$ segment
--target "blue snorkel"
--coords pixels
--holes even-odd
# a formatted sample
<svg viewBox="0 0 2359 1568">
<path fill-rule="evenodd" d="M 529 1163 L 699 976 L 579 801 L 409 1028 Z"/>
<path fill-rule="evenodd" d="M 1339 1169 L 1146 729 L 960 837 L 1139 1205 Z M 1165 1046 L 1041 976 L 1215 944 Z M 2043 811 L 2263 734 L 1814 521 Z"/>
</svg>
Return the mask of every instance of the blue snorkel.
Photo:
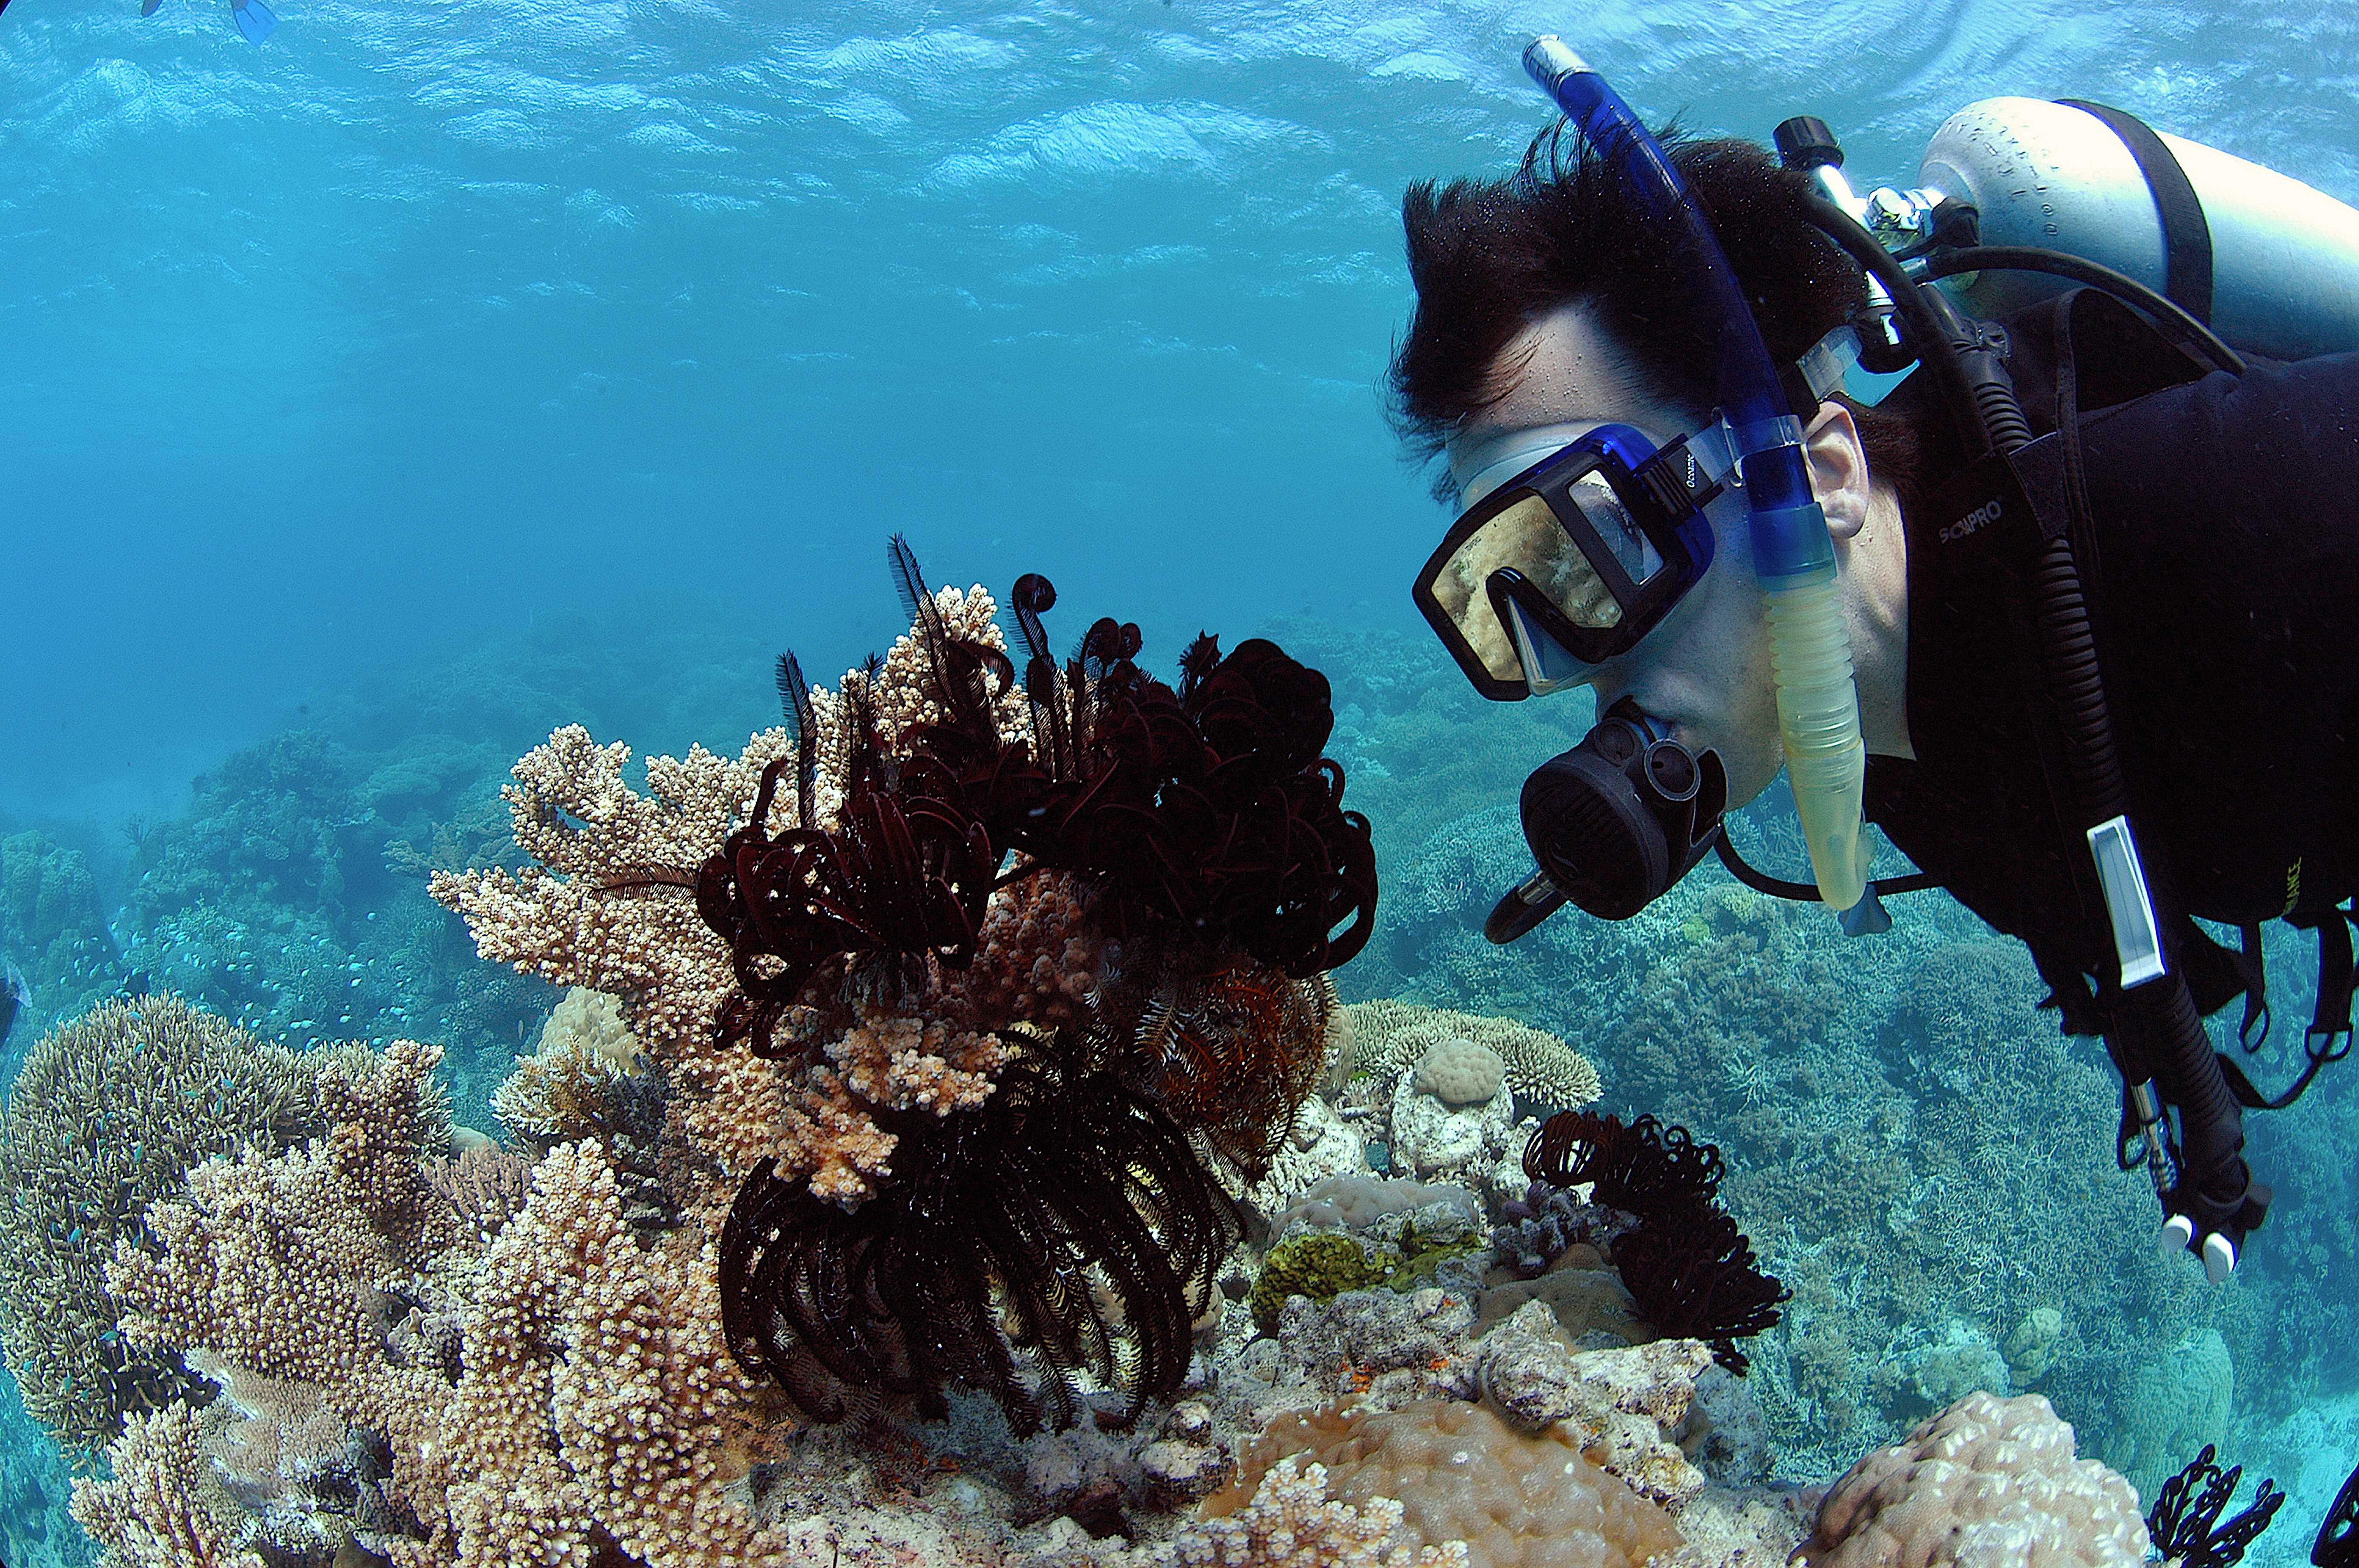
<svg viewBox="0 0 2359 1568">
<path fill-rule="evenodd" d="M 1582 59 L 1552 35 L 1536 39 L 1523 54 L 1525 68 L 1625 181 L 1632 200 L 1680 236 L 1691 286 L 1719 326 L 1717 376 L 1723 413 L 1734 433 L 1756 568 L 1767 599 L 1779 723 L 1789 778 L 1821 897 L 1830 909 L 1863 920 L 1872 849 L 1864 836 L 1861 805 L 1866 762 L 1833 543 L 1810 483 L 1800 421 L 1794 416 L 1770 355 L 1712 230 L 1667 156 L 1629 107 Z"/>
</svg>

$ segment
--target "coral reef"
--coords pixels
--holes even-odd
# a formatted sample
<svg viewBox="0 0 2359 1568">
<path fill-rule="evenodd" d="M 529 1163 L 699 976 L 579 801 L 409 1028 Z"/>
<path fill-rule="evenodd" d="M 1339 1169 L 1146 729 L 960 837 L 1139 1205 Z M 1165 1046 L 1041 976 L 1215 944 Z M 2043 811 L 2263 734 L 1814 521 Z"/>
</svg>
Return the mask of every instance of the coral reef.
<svg viewBox="0 0 2359 1568">
<path fill-rule="evenodd" d="M 234 1161 L 215 1157 L 188 1173 L 185 1197 L 154 1202 L 146 1217 L 161 1255 L 120 1239 L 105 1272 L 108 1288 L 123 1310 L 122 1336 L 135 1347 L 207 1359 L 212 1379 L 234 1390 L 244 1379 L 299 1387 L 340 1426 L 390 1447 L 390 1495 L 414 1509 L 421 1498 L 413 1470 L 420 1445 L 432 1448 L 448 1391 L 443 1365 L 396 1356 L 401 1328 L 455 1311 L 462 1282 L 480 1254 L 457 1216 L 423 1179 L 421 1159 L 449 1143 L 448 1104 L 432 1077 L 440 1048 L 398 1041 L 383 1054 L 344 1046 L 318 1066 L 324 1135 L 274 1157 L 249 1148 Z M 376 1490 L 348 1476 L 301 1519 L 312 1530 L 322 1511 L 355 1529 L 370 1529 Z M 240 1547 L 265 1540 L 266 1519 L 247 1519 Z M 276 1489 L 266 1477 L 254 1478 L 257 1494 Z M 110 1450 L 118 1478 L 125 1474 L 120 1454 Z M 271 1544 L 294 1550 L 310 1542 L 275 1541 Z M 85 1519 L 104 1544 L 122 1547 Z"/>
<path fill-rule="evenodd" d="M 1486 1100 L 1453 1106 L 1439 1096 L 1421 1089 L 1417 1073 L 1402 1073 L 1394 1087 L 1386 1124 L 1388 1167 L 1404 1176 L 1455 1182 L 1488 1192 L 1516 1190 L 1523 1184 L 1517 1167 L 1517 1154 L 1538 1124 L 1515 1121 L 1515 1096 L 1498 1091 Z"/>
<path fill-rule="evenodd" d="M 93 1002 L 122 989 L 125 976 L 86 856 L 36 831 L 0 836 L 0 961 L 16 963 L 30 991 L 30 1001 L 0 1044 L 0 1082 L 7 1082 L 34 1042 L 59 1023 L 80 1014 Z"/>
<path fill-rule="evenodd" d="M 138 1246 L 147 1206 L 176 1191 L 187 1173 L 211 1157 L 249 1149 L 270 1154 L 320 1130 L 313 1063 L 168 996 L 103 1003 L 34 1045 L 0 1120 L 0 1185 L 10 1196 L 0 1207 L 0 1334 L 29 1411 L 68 1452 L 85 1456 L 118 1435 L 127 1416 L 201 1389 L 171 1354 L 142 1350 L 117 1332 L 118 1305 L 107 1288 L 104 1269 L 120 1246 Z"/>
<path fill-rule="evenodd" d="M 1495 1098 L 1505 1078 L 1505 1060 L 1495 1050 L 1478 1042 L 1454 1036 L 1436 1042 L 1419 1059 L 1411 1074 L 1414 1091 L 1430 1094 L 1451 1108 L 1486 1102 Z"/>
<path fill-rule="evenodd" d="M 1605 1247 L 1628 1226 L 1627 1217 L 1607 1205 L 1583 1203 L 1573 1191 L 1537 1180 L 1528 1184 L 1525 1196 L 1500 1205 L 1501 1224 L 1494 1231 L 1494 1251 L 1496 1260 L 1527 1280 L 1538 1277 L 1577 1243 Z"/>
<path fill-rule="evenodd" d="M 1021 1429 L 1077 1420 L 1091 1389 L 1114 1391 L 1114 1421 L 1177 1386 L 1218 1267 L 1244 1226 L 1223 1180 L 1246 1184 L 1267 1172 L 1328 1057 L 1336 999 L 1321 972 L 1365 940 L 1375 892 L 1365 823 L 1339 808 L 1343 775 L 1318 756 L 1329 727 L 1324 681 L 1266 643 L 1190 648 L 1176 689 L 1138 670 L 1136 630 L 1101 620 L 1061 669 L 1048 654 L 1039 615 L 1054 602 L 1044 579 L 1018 584 L 1017 610 L 1031 660 L 1019 686 L 987 593 L 928 590 L 898 540 L 892 559 L 913 623 L 891 652 L 829 690 L 810 688 L 789 656 L 779 667 L 787 721 L 730 762 L 701 752 L 648 764 L 649 799 L 623 782 L 626 752 L 567 729 L 517 764 L 508 794 L 517 840 L 538 865 L 437 875 L 434 896 L 465 914 L 484 954 L 558 982 L 611 992 L 669 1098 L 681 1203 L 714 1243 L 732 1349 L 778 1380 L 806 1414 L 833 1420 L 891 1397 L 939 1414 L 948 1387 L 989 1390 Z M 609 1074 L 545 1044 L 502 1100 L 512 1129 L 543 1138 Z"/>
<path fill-rule="evenodd" d="M 112 1476 L 103 1481 L 76 1480 L 73 1518 L 125 1568 L 258 1568 L 262 1559 L 242 1546 L 252 1527 L 249 1517 L 214 1476 L 201 1442 L 202 1416 L 197 1410 L 177 1403 L 131 1415 L 110 1454 Z"/>
<path fill-rule="evenodd" d="M 2116 1401 L 2116 1433 L 2112 1454 L 2117 1466 L 2142 1498 L 2155 1498 L 2187 1454 L 2215 1444 L 2225 1435 L 2235 1396 L 2235 1368 L 2225 1341 L 2216 1329 L 2190 1332 L 2174 1346 L 2158 1348 L 2130 1377 Z"/>
<path fill-rule="evenodd" d="M 620 1188 L 597 1143 L 586 1141 L 560 1146 L 536 1167 L 532 1199 L 489 1248 L 464 1316 L 463 1371 L 440 1407 L 442 1439 L 416 1453 L 408 1496 L 427 1539 L 389 1539 L 379 1548 L 400 1565 L 580 1563 L 608 1548 L 652 1568 L 787 1563 L 786 1534 L 756 1525 L 748 1500 L 724 1485 L 745 1473 L 767 1422 L 754 1381 L 738 1369 L 722 1337 L 716 1246 L 684 1230 L 653 1249 L 640 1248 L 624 1217 Z M 405 1468 L 397 1449 L 396 1485 Z"/>
</svg>

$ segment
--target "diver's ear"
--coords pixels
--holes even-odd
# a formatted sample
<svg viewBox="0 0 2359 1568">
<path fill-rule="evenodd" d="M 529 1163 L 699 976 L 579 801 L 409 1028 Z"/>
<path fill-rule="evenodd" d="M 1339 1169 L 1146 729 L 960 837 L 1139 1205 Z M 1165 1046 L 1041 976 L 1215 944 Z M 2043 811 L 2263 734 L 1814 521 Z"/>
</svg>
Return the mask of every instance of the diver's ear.
<svg viewBox="0 0 2359 1568">
<path fill-rule="evenodd" d="M 1867 463 L 1859 432 L 1849 408 L 1835 401 L 1823 402 L 1806 430 L 1805 446 L 1812 490 L 1823 511 L 1832 537 L 1846 540 L 1856 535 L 1866 522 L 1871 489 Z"/>
</svg>

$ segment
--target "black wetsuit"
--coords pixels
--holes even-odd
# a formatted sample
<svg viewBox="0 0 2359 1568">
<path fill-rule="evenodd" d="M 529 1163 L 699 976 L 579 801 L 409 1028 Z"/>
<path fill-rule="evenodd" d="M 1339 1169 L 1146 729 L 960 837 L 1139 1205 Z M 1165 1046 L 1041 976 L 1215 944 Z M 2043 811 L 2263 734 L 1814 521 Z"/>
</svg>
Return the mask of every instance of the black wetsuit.
<svg viewBox="0 0 2359 1568">
<path fill-rule="evenodd" d="M 2121 308 L 2086 293 L 2011 321 L 2015 380 L 2036 433 L 2056 427 L 2060 344 L 2071 348 L 2087 504 L 2074 534 L 2115 736 L 2148 871 L 2180 914 L 2166 935 L 2202 1011 L 2226 1004 L 2249 976 L 2184 918 L 2189 914 L 2246 927 L 2284 914 L 2315 918 L 2359 887 L 2359 355 L 2207 374 L 2155 341 Z M 1994 927 L 2026 940 L 2074 1033 L 2099 1033 L 2107 1016 L 2093 978 L 2112 973 L 2107 928 L 2081 835 L 2063 833 L 2050 783 L 2064 776 L 2023 583 L 2034 541 L 2017 518 L 1949 517 L 1933 492 L 1908 504 L 1908 720 L 1917 761 L 1871 760 L 1865 806 L 1893 842 Z"/>
</svg>

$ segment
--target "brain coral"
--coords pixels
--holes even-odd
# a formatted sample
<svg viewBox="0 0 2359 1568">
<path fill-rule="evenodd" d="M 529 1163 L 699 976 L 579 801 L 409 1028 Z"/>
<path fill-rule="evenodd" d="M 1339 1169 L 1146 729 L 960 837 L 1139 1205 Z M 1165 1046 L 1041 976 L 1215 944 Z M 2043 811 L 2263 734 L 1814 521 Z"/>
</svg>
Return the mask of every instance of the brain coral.
<svg viewBox="0 0 2359 1568">
<path fill-rule="evenodd" d="M 1579 1439 L 1558 1425 L 1538 1434 L 1523 1434 L 1478 1404 L 1452 1400 L 1419 1400 L 1390 1412 L 1348 1411 L 1339 1406 L 1279 1418 L 1245 1457 L 1236 1481 L 1202 1505 L 1207 1517 L 1225 1517 L 1245 1505 L 1271 1467 L 1290 1455 L 1327 1467 L 1329 1497 L 1355 1508 L 1385 1497 L 1399 1500 L 1408 1534 L 1426 1546 L 1464 1541 L 1470 1568 L 1635 1568 L 1680 1546 L 1681 1539 L 1670 1515 L 1582 1454 Z"/>
<path fill-rule="evenodd" d="M 1594 1065 L 1559 1038 L 1513 1020 L 1475 1015 L 1382 998 L 1347 1006 L 1353 1068 L 1386 1076 L 1408 1070 L 1435 1045 L 1453 1038 L 1490 1048 L 1503 1060 L 1506 1081 L 1518 1093 L 1562 1108 L 1574 1108 L 1597 1099 L 1602 1088 Z"/>
<path fill-rule="evenodd" d="M 1943 1565 L 2009 1564 L 2014 1568 L 2136 1568 L 2147 1560 L 2149 1539 L 2135 1494 L 2120 1476 L 2095 1461 L 2076 1461 L 2073 1432 L 2039 1395 L 2003 1400 L 1977 1391 L 1918 1426 L 1904 1444 L 1871 1452 L 1836 1484 L 1821 1505 L 1813 1534 L 1795 1554 L 1797 1568 L 1940 1568 Z"/>
<path fill-rule="evenodd" d="M 1418 1061 L 1415 1072 L 1415 1087 L 1419 1093 L 1431 1093 L 1448 1105 L 1460 1106 L 1487 1102 L 1495 1096 L 1505 1076 L 1505 1059 L 1493 1048 L 1463 1037 L 1451 1036 L 1435 1042 Z"/>
</svg>

